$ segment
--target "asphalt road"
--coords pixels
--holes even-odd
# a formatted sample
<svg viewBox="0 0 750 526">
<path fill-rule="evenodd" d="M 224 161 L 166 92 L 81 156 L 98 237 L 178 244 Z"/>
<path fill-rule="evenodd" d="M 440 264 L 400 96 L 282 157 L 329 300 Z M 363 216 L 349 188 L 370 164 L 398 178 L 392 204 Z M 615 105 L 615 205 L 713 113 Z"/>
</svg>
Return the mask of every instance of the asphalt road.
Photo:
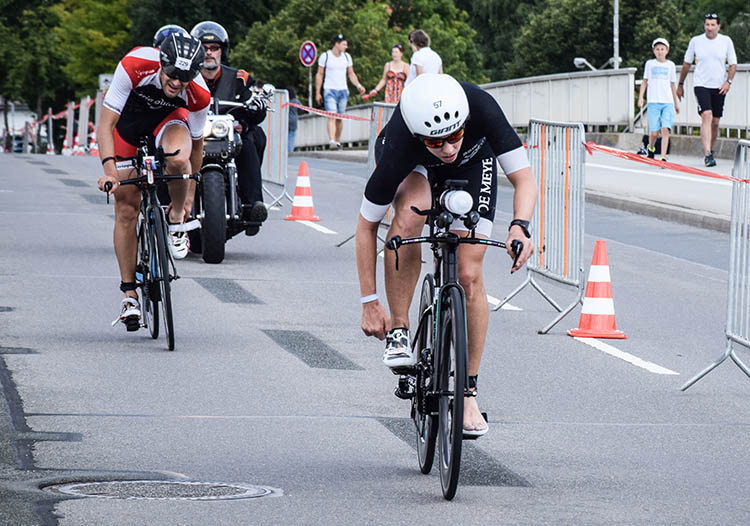
<svg viewBox="0 0 750 526">
<path fill-rule="evenodd" d="M 168 352 L 164 340 L 110 326 L 119 309 L 118 274 L 111 243 L 112 211 L 94 185 L 100 169 L 96 159 L 6 155 L 0 156 L 0 382 L 0 523 L 80 525 L 393 524 L 741 524 L 750 521 L 746 495 L 750 474 L 742 461 L 749 445 L 748 379 L 729 362 L 684 393 L 679 386 L 723 352 L 729 238 L 724 234 L 588 204 L 585 258 L 590 259 L 595 239 L 606 239 L 618 326 L 629 338 L 595 348 L 564 333 L 578 324 L 578 309 L 546 335 L 536 334 L 556 313 L 533 289 L 526 290 L 510 302 L 518 309 L 493 311 L 479 385 L 479 404 L 490 416 L 490 434 L 465 447 L 460 487 L 454 502 L 443 501 L 436 471 L 425 477 L 418 470 L 407 404 L 392 395 L 396 379 L 381 363 L 382 343 L 362 335 L 353 242 L 335 246 L 353 232 L 365 174 L 363 164 L 311 158 L 309 164 L 315 211 L 328 233 L 299 222 L 283 221 L 291 207 L 273 211 L 258 236 L 231 239 L 222 265 L 207 265 L 194 256 L 177 263 L 181 279 L 174 283 L 176 351 Z M 190 500 L 203 486 L 172 484 L 169 491 L 142 483 L 134 495 L 184 497 L 171 499 L 71 498 L 38 488 L 61 482 L 128 480 L 234 483 L 260 487 L 271 494 L 260 498 Z M 508 275 L 508 257 L 498 250 L 487 252 L 487 294 L 500 299 L 519 284 L 523 274 Z M 503 187 L 495 231 L 501 236 L 510 218 L 510 193 Z M 570 290 L 544 285 L 560 303 L 572 300 Z M 109 484 L 100 489 L 123 495 L 122 485 Z M 612 348 L 641 360 L 623 361 Z M 290 159 L 290 174 L 303 157 Z M 214 497 L 226 490 L 215 484 Z"/>
</svg>

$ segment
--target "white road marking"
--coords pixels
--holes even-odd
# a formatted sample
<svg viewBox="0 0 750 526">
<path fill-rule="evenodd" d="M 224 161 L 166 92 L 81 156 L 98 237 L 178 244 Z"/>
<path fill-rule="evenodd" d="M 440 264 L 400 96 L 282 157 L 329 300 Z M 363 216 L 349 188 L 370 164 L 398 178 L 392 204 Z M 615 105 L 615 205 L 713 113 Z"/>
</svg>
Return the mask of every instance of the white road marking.
<svg viewBox="0 0 750 526">
<path fill-rule="evenodd" d="M 13 191 L 14 190 L 10 190 L 0 189 L 0 193 L 12 193 Z"/>
<path fill-rule="evenodd" d="M 641 170 L 587 162 L 586 165 L 588 166 L 610 170 L 635 173 L 661 177 L 677 179 L 695 182 L 727 186 L 732 184 L 731 181 L 716 179 L 695 175 L 693 176 L 677 175 L 666 173 L 659 168 L 660 172 Z"/>
<path fill-rule="evenodd" d="M 325 234 L 337 234 L 337 232 L 331 230 L 323 226 L 316 223 L 316 222 L 307 221 L 301 220 L 303 221 L 297 221 L 297 222 L 305 225 Z"/>
<path fill-rule="evenodd" d="M 626 352 L 620 350 L 610 345 L 593 338 L 588 338 L 574 337 L 574 339 L 581 342 L 609 355 L 623 360 L 636 366 L 644 369 L 655 374 L 670 375 L 679 375 L 680 373 L 671 370 L 640 358 Z"/>
<path fill-rule="evenodd" d="M 522 309 L 511 304 L 507 303 L 501 307 L 501 310 L 505 310 L 522 311 Z M 487 295 L 487 300 L 491 305 L 496 306 L 500 304 L 501 300 L 490 295 Z"/>
</svg>

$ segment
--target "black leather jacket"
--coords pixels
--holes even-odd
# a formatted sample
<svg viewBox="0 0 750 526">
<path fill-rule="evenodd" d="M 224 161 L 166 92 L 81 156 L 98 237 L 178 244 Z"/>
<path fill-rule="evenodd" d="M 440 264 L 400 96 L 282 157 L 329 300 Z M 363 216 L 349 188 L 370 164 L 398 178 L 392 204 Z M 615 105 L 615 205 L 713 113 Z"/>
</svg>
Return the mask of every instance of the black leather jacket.
<svg viewBox="0 0 750 526">
<path fill-rule="evenodd" d="M 221 65 L 221 73 L 215 80 L 204 79 L 214 99 L 243 102 L 249 99 L 252 94 L 250 89 L 254 84 L 254 79 L 245 70 L 238 70 L 225 65 Z M 222 108 L 220 113 L 230 113 L 243 126 L 242 137 L 246 137 L 252 128 L 263 122 L 266 116 L 266 110 L 255 111 L 244 108 Z"/>
</svg>

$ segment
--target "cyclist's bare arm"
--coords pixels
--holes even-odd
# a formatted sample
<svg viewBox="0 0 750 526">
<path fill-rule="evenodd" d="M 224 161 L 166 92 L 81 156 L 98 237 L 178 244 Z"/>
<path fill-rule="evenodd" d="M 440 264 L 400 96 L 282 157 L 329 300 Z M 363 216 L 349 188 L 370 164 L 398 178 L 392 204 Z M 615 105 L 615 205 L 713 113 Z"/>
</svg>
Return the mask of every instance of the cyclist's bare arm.
<svg viewBox="0 0 750 526">
<path fill-rule="evenodd" d="M 513 208 L 514 212 L 513 218 L 530 221 L 532 217 L 537 198 L 537 186 L 530 167 L 526 167 L 506 175 L 514 188 Z M 506 244 L 509 256 L 514 257 L 511 247 L 512 241 L 516 239 L 524 243 L 523 249 L 512 271 L 519 270 L 532 254 L 534 249 L 533 244 L 525 235 L 519 226 L 514 226 L 509 230 Z"/>
<path fill-rule="evenodd" d="M 114 130 L 119 118 L 119 114 L 103 106 L 101 111 L 99 127 L 97 131 L 97 139 L 99 146 L 100 159 L 105 159 L 109 157 L 114 157 L 115 153 L 114 140 Z M 114 192 L 118 188 L 117 170 L 115 161 L 109 161 L 103 164 L 104 175 L 98 179 L 98 186 L 100 190 L 105 191 L 105 185 L 108 181 L 112 183 L 112 188 L 109 193 Z"/>
<path fill-rule="evenodd" d="M 376 293 L 377 236 L 379 222 L 369 222 L 359 214 L 356 232 L 356 255 L 361 297 L 366 297 Z M 362 304 L 362 330 L 369 336 L 374 336 L 381 340 L 385 339 L 385 333 L 391 329 L 390 317 L 379 299 Z"/>
</svg>

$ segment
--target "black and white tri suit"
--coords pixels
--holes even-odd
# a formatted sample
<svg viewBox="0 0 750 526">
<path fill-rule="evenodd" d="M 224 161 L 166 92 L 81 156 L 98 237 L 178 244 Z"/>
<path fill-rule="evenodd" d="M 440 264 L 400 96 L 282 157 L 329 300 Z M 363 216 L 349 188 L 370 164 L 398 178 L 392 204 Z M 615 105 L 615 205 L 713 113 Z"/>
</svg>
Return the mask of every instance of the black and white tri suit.
<svg viewBox="0 0 750 526">
<path fill-rule="evenodd" d="M 492 96 L 476 85 L 461 82 L 469 103 L 469 117 L 465 125 L 465 133 L 462 145 L 454 163 L 446 164 L 429 152 L 420 139 L 412 135 L 404 122 L 399 103 L 390 120 L 378 136 L 375 148 L 376 167 L 366 185 L 360 211 L 364 219 L 378 223 L 386 214 L 400 184 L 411 172 L 421 173 L 431 182 L 439 182 L 446 179 L 466 179 L 470 182 L 465 189 L 473 196 L 473 210 L 479 212 L 481 218 L 475 232 L 490 237 L 495 213 L 497 189 L 497 162 L 507 175 L 530 165 L 521 140 L 508 122 L 501 108 Z M 467 230 L 462 221 L 455 221 L 450 230 Z"/>
</svg>

